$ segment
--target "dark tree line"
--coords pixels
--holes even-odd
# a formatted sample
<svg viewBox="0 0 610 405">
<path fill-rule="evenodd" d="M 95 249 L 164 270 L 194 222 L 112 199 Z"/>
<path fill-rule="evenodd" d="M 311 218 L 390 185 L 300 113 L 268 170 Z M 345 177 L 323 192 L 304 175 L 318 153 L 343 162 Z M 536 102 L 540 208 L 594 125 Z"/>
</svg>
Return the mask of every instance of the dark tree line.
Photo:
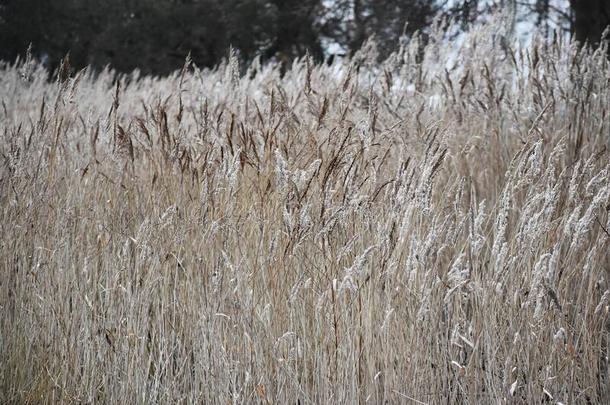
<svg viewBox="0 0 610 405">
<path fill-rule="evenodd" d="M 440 11 L 457 18 L 466 27 L 482 13 L 489 12 L 480 0 L 461 0 L 448 7 L 445 0 L 204 0 L 0 0 L 0 59 L 12 61 L 31 45 L 34 55 L 47 60 L 51 68 L 56 67 L 69 50 L 72 67 L 91 65 L 100 68 L 107 65 L 125 73 L 137 68 L 146 73 L 164 74 L 180 68 L 187 53 L 199 66 L 214 66 L 225 56 L 230 45 L 236 50 L 240 58 L 247 62 L 259 55 L 264 61 L 273 58 L 283 61 L 308 53 L 319 62 L 326 57 L 325 50 L 330 42 L 347 54 L 358 49 L 368 37 L 375 35 L 382 56 L 394 49 L 401 38 L 428 27 Z M 542 25 L 552 13 L 563 17 L 579 41 L 597 43 L 610 20 L 610 0 L 570 0 L 571 8 L 567 10 L 554 10 L 551 0 L 533 0 L 528 3 Z M 497 7 L 525 2 L 514 0 L 499 0 L 493 4 Z"/>
<path fill-rule="evenodd" d="M 99 68 L 108 65 L 120 71 L 127 72 L 137 68 L 146 73 L 164 74 L 174 70 L 182 65 L 188 53 L 199 66 L 212 66 L 219 62 L 230 46 L 237 50 L 241 59 L 250 60 L 259 54 L 264 60 L 273 57 L 290 58 L 308 52 L 319 60 L 323 55 L 317 24 L 321 2 L 317 0 L 52 0 L 0 0 L 0 59 L 13 60 L 32 44 L 32 52 L 39 57 L 46 54 L 51 66 L 56 66 L 69 50 L 72 67 L 91 65 Z"/>
</svg>

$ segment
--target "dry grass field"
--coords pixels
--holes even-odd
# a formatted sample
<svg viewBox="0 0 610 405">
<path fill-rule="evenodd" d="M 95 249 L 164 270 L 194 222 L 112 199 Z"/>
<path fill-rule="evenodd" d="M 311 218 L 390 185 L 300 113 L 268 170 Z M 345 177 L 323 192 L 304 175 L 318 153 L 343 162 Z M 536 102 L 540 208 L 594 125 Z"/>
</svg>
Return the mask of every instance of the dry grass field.
<svg viewBox="0 0 610 405">
<path fill-rule="evenodd" d="M 234 57 L 214 70 L 201 71 L 189 64 L 170 77 L 157 78 L 81 72 L 49 83 L 42 68 L 30 61 L 0 67 L 0 403 L 201 403 L 210 404 L 411 403 L 608 403 L 610 396 L 610 215 L 610 67 L 605 48 L 584 51 L 560 38 L 519 49 L 503 39 L 501 25 L 489 25 L 471 33 L 459 44 L 434 36 L 422 52 L 416 39 L 382 63 L 375 62 L 375 46 L 370 42 L 351 59 L 324 66 L 299 59 L 282 76 L 277 65 L 239 67 Z"/>
</svg>

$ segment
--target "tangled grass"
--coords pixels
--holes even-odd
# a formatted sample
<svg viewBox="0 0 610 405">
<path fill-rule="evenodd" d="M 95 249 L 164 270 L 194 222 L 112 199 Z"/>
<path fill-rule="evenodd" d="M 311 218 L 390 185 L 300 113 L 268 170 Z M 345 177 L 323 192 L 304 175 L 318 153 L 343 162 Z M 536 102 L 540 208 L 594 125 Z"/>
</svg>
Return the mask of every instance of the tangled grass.
<svg viewBox="0 0 610 405">
<path fill-rule="evenodd" d="M 460 44 L 434 37 L 423 50 L 416 39 L 382 63 L 375 62 L 375 44 L 369 43 L 350 60 L 315 66 L 305 57 L 281 75 L 279 66 L 254 64 L 241 76 L 234 56 L 216 70 L 200 71 L 187 62 L 184 69 L 165 79 L 84 72 L 49 83 L 42 68 L 29 62 L 1 67 L 0 172 L 0 403 L 463 403 L 498 402 L 607 403 L 609 396 L 610 285 L 609 218 L 610 68 L 605 49 L 583 50 L 559 38 L 549 43 L 535 38 L 528 48 L 512 48 L 501 34 L 501 25 L 492 24 L 471 33 Z"/>
</svg>

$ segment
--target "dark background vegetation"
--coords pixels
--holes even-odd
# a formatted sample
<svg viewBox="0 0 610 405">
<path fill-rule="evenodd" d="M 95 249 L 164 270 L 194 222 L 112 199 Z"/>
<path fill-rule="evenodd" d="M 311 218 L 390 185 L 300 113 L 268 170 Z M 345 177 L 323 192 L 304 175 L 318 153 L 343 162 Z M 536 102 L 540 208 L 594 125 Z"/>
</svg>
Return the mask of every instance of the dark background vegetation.
<svg viewBox="0 0 610 405">
<path fill-rule="evenodd" d="M 582 42 L 598 43 L 604 29 L 610 22 L 610 0 L 570 0 L 569 6 L 559 9 L 549 0 L 498 0 L 490 4 L 481 0 L 406 0 L 398 1 L 376 0 L 60 0 L 0 0 L 0 60 L 13 61 L 31 45 L 33 55 L 45 62 L 52 71 L 69 51 L 71 64 L 75 69 L 90 65 L 98 69 L 108 65 L 121 72 L 129 72 L 137 68 L 148 74 L 166 74 L 180 67 L 189 51 L 194 62 L 200 66 L 213 66 L 226 56 L 231 45 L 242 61 L 248 62 L 259 55 L 263 61 L 274 58 L 285 63 L 308 52 L 318 61 L 330 57 L 328 43 L 337 44 L 338 53 L 348 53 L 360 47 L 364 40 L 375 34 L 382 57 L 395 47 L 401 38 L 408 38 L 415 30 L 425 31 L 440 13 L 458 20 L 464 29 L 483 14 L 501 8 L 527 4 L 529 17 L 541 24 L 561 26 L 570 31 Z"/>
</svg>

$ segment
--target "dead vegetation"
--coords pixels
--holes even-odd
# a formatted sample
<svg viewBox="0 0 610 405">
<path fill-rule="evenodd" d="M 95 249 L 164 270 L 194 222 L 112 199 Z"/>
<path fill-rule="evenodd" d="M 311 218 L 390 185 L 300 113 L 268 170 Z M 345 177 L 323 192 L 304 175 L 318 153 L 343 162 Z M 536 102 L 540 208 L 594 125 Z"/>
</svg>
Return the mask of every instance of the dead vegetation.
<svg viewBox="0 0 610 405">
<path fill-rule="evenodd" d="M 433 38 L 422 54 L 416 39 L 382 64 L 375 63 L 373 43 L 349 60 L 322 67 L 300 59 L 281 78 L 278 66 L 250 66 L 242 76 L 234 57 L 214 71 L 199 71 L 187 61 L 183 70 L 167 78 L 95 76 L 85 71 L 51 84 L 32 61 L 0 69 L 0 154 L 0 402 L 9 403 L 451 403 L 606 403 L 609 398 L 610 219 L 609 146 L 610 69 L 605 50 L 583 51 L 559 38 L 549 44 L 535 39 L 529 48 L 510 47 L 497 24 L 470 33 L 461 45 Z"/>
</svg>

